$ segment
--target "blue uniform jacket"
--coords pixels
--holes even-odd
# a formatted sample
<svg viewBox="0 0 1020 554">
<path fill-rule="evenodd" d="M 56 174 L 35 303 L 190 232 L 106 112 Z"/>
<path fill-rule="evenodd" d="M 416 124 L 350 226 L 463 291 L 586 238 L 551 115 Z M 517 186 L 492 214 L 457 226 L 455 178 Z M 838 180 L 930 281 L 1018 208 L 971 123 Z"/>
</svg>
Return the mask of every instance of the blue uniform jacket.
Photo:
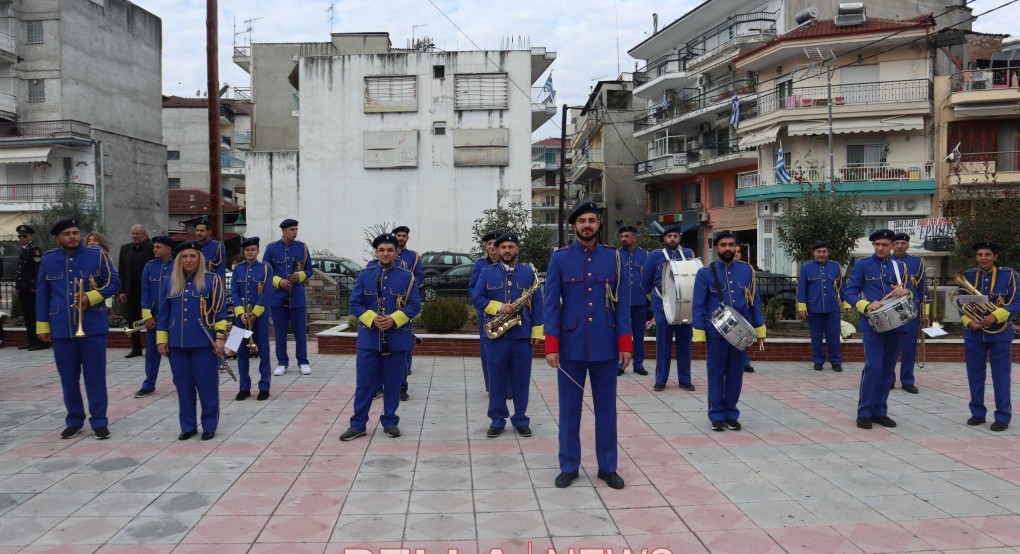
<svg viewBox="0 0 1020 554">
<path fill-rule="evenodd" d="M 622 274 L 622 262 L 617 248 L 596 244 L 590 252 L 579 242 L 553 252 L 546 275 L 544 329 L 546 336 L 545 350 L 547 354 L 560 352 L 562 359 L 576 361 L 604 361 L 617 359 L 619 352 L 631 352 L 633 344 L 631 331 L 629 287 L 621 286 Z"/>
<path fill-rule="evenodd" d="M 901 257 L 896 257 L 894 253 L 893 258 L 907 265 L 907 272 L 904 278 L 905 284 L 912 294 L 919 308 L 926 299 L 925 274 L 925 269 L 922 258 L 908 254 Z"/>
<path fill-rule="evenodd" d="M 484 267 L 471 293 L 474 306 L 486 314 L 486 322 L 496 315 L 503 304 L 511 303 L 519 299 L 524 293 L 539 281 L 533 265 L 517 263 L 512 274 L 507 272 L 501 262 Z M 503 337 L 515 339 L 540 339 L 544 337 L 543 322 L 543 299 L 540 285 L 530 300 L 530 305 L 527 303 L 515 313 L 521 316 L 521 325 L 509 330 Z"/>
<path fill-rule="evenodd" d="M 269 298 L 269 306 L 274 307 L 280 307 L 286 305 L 289 298 L 289 307 L 305 307 L 307 302 L 304 283 L 313 273 L 310 254 L 306 244 L 296 240 L 288 244 L 281 240 L 277 240 L 266 246 L 262 261 L 269 264 L 272 270 L 272 282 L 273 292 Z M 280 288 L 280 282 L 287 279 L 293 272 L 299 272 L 299 283 L 294 283 L 290 291 Z"/>
<path fill-rule="evenodd" d="M 476 299 L 474 295 L 475 286 L 483 269 L 488 266 L 494 264 L 486 255 L 474 262 L 469 279 L 468 287 L 468 291 L 471 303 L 475 305 Z"/>
<path fill-rule="evenodd" d="M 711 323 L 711 316 L 720 307 L 719 290 L 712 272 L 713 265 L 718 276 L 724 302 L 740 313 L 755 328 L 758 338 L 765 338 L 766 334 L 763 308 L 757 288 L 754 269 L 744 261 L 734 261 L 729 264 L 717 261 L 698 270 L 695 277 L 692 312 L 693 342 L 703 342 L 709 335 L 713 338 L 722 338 Z"/>
<path fill-rule="evenodd" d="M 642 279 L 642 288 L 645 295 L 650 295 L 653 310 L 659 312 L 663 310 L 661 297 L 655 291 L 661 291 L 662 267 L 667 261 L 662 249 L 658 249 L 649 253 L 644 264 Z M 668 251 L 672 260 L 682 260 L 679 247 L 678 249 Z M 693 259 L 694 255 L 692 250 L 688 248 L 683 248 L 683 254 L 688 259 Z"/>
<path fill-rule="evenodd" d="M 174 263 L 172 258 L 166 261 L 155 259 L 148 261 L 143 268 L 142 275 L 141 311 L 142 315 L 142 319 L 147 320 L 153 318 L 158 312 L 158 307 L 162 300 L 161 291 L 163 279 L 171 274 Z"/>
<path fill-rule="evenodd" d="M 874 255 L 860 260 L 854 264 L 849 278 L 844 288 L 844 300 L 858 311 L 862 315 L 860 319 L 862 325 L 866 324 L 870 326 L 870 322 L 863 316 L 869 303 L 881 300 L 894 289 L 897 283 L 896 275 L 893 264 L 897 264 L 901 276 L 906 275 L 907 267 L 904 262 L 895 260 L 893 256 L 882 259 Z"/>
<path fill-rule="evenodd" d="M 109 322 L 105 301 L 120 290 L 120 279 L 108 254 L 103 249 L 81 245 L 71 250 L 57 248 L 46 252 L 41 258 L 36 285 L 36 334 L 49 333 L 55 339 L 73 338 L 78 328 L 78 311 L 74 304 L 74 279 L 84 278 L 83 289 L 90 301 L 90 307 L 84 310 L 83 330 L 87 336 L 108 334 Z"/>
<path fill-rule="evenodd" d="M 216 334 L 225 332 L 227 324 L 227 313 L 223 281 L 217 274 L 208 273 L 204 274 L 204 289 L 199 292 L 195 286 L 195 274 L 187 275 L 185 288 L 176 295 L 172 295 L 171 277 L 164 278 L 160 295 L 162 299 L 157 315 L 157 344 L 167 343 L 172 348 L 194 348 L 213 347 L 212 339 L 216 339 Z"/>
<path fill-rule="evenodd" d="M 1020 311 L 1020 298 L 1017 294 L 1018 280 L 1017 272 L 1007 267 L 995 267 L 989 273 L 976 268 L 967 269 L 964 273 L 964 277 L 979 291 L 989 297 L 989 301 L 999 307 L 993 312 L 998 323 L 989 328 L 990 333 L 980 330 L 976 331 L 967 329 L 964 334 L 965 340 L 974 340 L 982 342 L 1009 342 L 1013 340 L 1013 330 L 1007 328 L 1001 332 L 995 333 L 1005 326 L 1010 326 L 1009 319 Z M 962 321 L 967 326 L 972 320 L 968 317 L 962 314 Z M 960 294 L 968 294 L 961 289 Z"/>
<path fill-rule="evenodd" d="M 269 296 L 272 292 L 271 282 L 272 270 L 265 262 L 254 261 L 250 262 L 244 261 L 234 266 L 230 289 L 230 295 L 234 309 L 235 316 L 239 316 L 250 310 L 258 317 L 265 312 Z"/>
<path fill-rule="evenodd" d="M 403 249 L 399 251 L 397 258 L 403 262 L 403 267 L 412 273 L 415 280 L 416 285 L 420 290 L 424 285 L 424 270 L 418 253 L 409 249 Z"/>
<path fill-rule="evenodd" d="M 356 348 L 361 349 L 378 350 L 380 346 L 380 332 L 373 324 L 375 317 L 380 314 L 380 300 L 386 315 L 393 317 L 395 326 L 386 331 L 387 344 L 390 351 L 406 351 L 412 349 L 414 341 L 411 320 L 420 312 L 421 304 L 419 289 L 412 273 L 396 264 L 386 270 L 377 263 L 361 271 L 356 279 L 349 303 L 351 314 L 359 319 Z"/>
<path fill-rule="evenodd" d="M 803 262 L 797 281 L 797 312 L 804 311 L 811 313 L 839 313 L 843 307 L 843 302 L 840 293 L 842 282 L 842 269 L 839 263 L 831 260 L 821 263 L 813 261 Z"/>
<path fill-rule="evenodd" d="M 201 244 L 202 253 L 206 260 L 207 264 L 206 270 L 216 274 L 225 281 L 226 263 L 225 249 L 223 243 L 214 239 L 209 239 Z"/>
<path fill-rule="evenodd" d="M 643 281 L 644 265 L 648 257 L 648 251 L 636 246 L 633 251 L 626 248 L 620 248 L 621 262 L 624 268 L 624 283 L 629 284 L 631 299 L 631 306 L 644 306 L 648 304 L 646 294 L 643 289 Z"/>
</svg>

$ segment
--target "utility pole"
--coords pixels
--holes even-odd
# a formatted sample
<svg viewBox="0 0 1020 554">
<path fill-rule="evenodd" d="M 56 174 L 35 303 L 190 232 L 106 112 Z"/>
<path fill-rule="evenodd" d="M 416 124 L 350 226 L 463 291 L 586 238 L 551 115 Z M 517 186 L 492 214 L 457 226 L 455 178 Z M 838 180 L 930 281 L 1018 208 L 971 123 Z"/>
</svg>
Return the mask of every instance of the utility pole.
<svg viewBox="0 0 1020 554">
<path fill-rule="evenodd" d="M 566 188 L 565 154 L 566 150 L 565 145 L 566 141 L 567 113 L 568 108 L 567 104 L 563 104 L 562 108 L 561 123 L 561 138 L 559 176 L 560 174 L 559 191 L 558 233 L 558 245 L 561 247 L 565 245 L 565 223 L 566 217 L 565 212 Z"/>
<path fill-rule="evenodd" d="M 833 192 L 833 188 L 835 183 L 834 166 L 834 153 L 832 105 L 833 101 L 832 88 L 831 79 L 832 81 L 833 70 L 831 64 L 831 59 L 827 59 L 825 62 L 827 81 L 827 108 L 828 114 L 827 118 L 828 128 L 829 169 L 829 192 Z"/>
<path fill-rule="evenodd" d="M 218 19 L 218 11 L 217 0 L 207 0 L 207 19 L 206 23 L 207 43 L 207 91 L 209 155 L 209 163 L 210 179 L 209 183 L 210 201 L 209 212 L 211 227 L 211 236 L 219 240 L 223 240 L 222 226 L 223 222 L 222 212 L 221 183 L 220 135 L 219 108 L 220 87 L 218 75 L 218 35 L 217 31 Z"/>
</svg>

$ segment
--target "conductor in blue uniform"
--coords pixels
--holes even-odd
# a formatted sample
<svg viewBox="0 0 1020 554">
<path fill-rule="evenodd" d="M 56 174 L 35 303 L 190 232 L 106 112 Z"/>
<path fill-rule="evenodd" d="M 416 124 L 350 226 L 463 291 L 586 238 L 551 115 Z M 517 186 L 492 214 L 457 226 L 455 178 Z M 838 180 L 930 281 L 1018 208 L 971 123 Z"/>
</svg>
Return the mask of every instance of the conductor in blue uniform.
<svg viewBox="0 0 1020 554">
<path fill-rule="evenodd" d="M 812 253 L 814 260 L 803 264 L 798 276 L 797 297 L 798 318 L 808 320 L 814 371 L 822 371 L 827 357 L 833 371 L 842 372 L 842 360 L 840 348 L 840 337 L 841 313 L 845 306 L 839 294 L 842 283 L 842 269 L 839 263 L 829 260 L 828 241 L 820 240 L 812 245 Z"/>
<path fill-rule="evenodd" d="M 39 268 L 36 285 L 36 333 L 43 343 L 52 343 L 67 414 L 61 438 L 68 439 L 79 434 L 84 426 L 85 408 L 80 389 L 80 379 L 83 375 L 90 416 L 89 423 L 97 439 L 103 440 L 109 438 L 107 411 L 106 361 L 109 321 L 105 300 L 113 296 L 120 288 L 119 277 L 108 254 L 102 248 L 83 246 L 77 220 L 73 218 L 64 218 L 57 221 L 50 230 L 59 246 L 43 254 Z"/>
<path fill-rule="evenodd" d="M 982 311 L 971 311 L 968 306 L 960 316 L 966 327 L 964 338 L 966 368 L 971 398 L 969 405 L 971 416 L 967 421 L 968 425 L 975 426 L 985 423 L 987 411 L 985 404 L 986 360 L 990 361 L 995 406 L 994 421 L 989 428 L 997 433 L 1007 429 L 1011 419 L 1010 389 L 1011 357 L 1011 348 L 1014 337 L 1010 319 L 1020 311 L 1020 297 L 1017 293 L 1019 279 L 1015 270 L 995 265 L 1001 248 L 996 242 L 983 241 L 973 244 L 977 266 L 963 271 L 963 278 L 981 294 L 986 295 L 991 306 Z M 962 289 L 959 294 L 969 294 Z"/>
<path fill-rule="evenodd" d="M 915 378 L 914 371 L 920 328 L 926 318 L 927 303 L 926 305 L 925 268 L 922 258 L 908 253 L 910 236 L 904 233 L 896 233 L 893 245 L 893 259 L 906 264 L 907 271 L 904 277 L 904 283 L 913 296 L 919 317 L 913 319 L 904 325 L 904 331 L 901 336 L 899 351 L 900 363 L 900 380 L 903 391 L 916 395 L 919 391 L 915 384 Z M 893 378 L 889 386 L 895 387 L 896 376 L 894 367 Z"/>
<path fill-rule="evenodd" d="M 266 315 L 267 300 L 273 289 L 271 283 L 273 272 L 267 263 L 258 261 L 260 238 L 250 237 L 240 242 L 244 260 L 234 267 L 230 287 L 230 291 L 235 317 L 234 325 L 239 326 L 252 331 L 252 336 L 242 341 L 237 354 L 239 378 L 239 391 L 234 399 L 242 401 L 251 396 L 250 357 L 252 343 L 256 347 L 259 360 L 259 375 L 257 400 L 263 401 L 269 398 L 271 382 L 269 339 L 269 319 Z"/>
<path fill-rule="evenodd" d="M 623 281 L 630 287 L 631 301 L 630 312 L 632 333 L 634 342 L 633 353 L 633 361 L 634 373 L 641 375 L 649 374 L 643 367 L 645 357 L 644 340 L 644 332 L 647 319 L 647 310 L 648 300 L 643 290 L 642 281 L 644 266 L 648 256 L 647 251 L 636 245 L 638 230 L 633 226 L 624 226 L 619 229 L 621 263 L 623 267 Z M 625 369 L 618 367 L 618 375 L 623 375 Z"/>
<path fill-rule="evenodd" d="M 206 271 L 219 275 L 221 279 L 225 281 L 226 263 L 226 254 L 224 244 L 218 240 L 211 238 L 211 224 L 208 217 L 204 217 L 202 221 L 196 225 L 196 234 L 206 265 Z"/>
<path fill-rule="evenodd" d="M 692 313 L 694 342 L 706 342 L 706 358 L 708 389 L 708 416 L 714 431 L 741 430 L 738 405 L 747 355 L 745 351 L 736 349 L 716 329 L 711 322 L 712 315 L 724 304 L 740 314 L 754 327 L 759 346 L 763 346 L 766 330 L 764 323 L 764 313 L 757 288 L 754 269 L 744 261 L 735 261 L 736 239 L 732 232 L 725 230 L 716 235 L 713 242 L 718 260 L 698 270 L 694 284 Z"/>
<path fill-rule="evenodd" d="M 644 293 L 650 295 L 656 328 L 656 370 L 654 390 L 663 391 L 669 377 L 674 338 L 676 342 L 677 374 L 679 386 L 688 391 L 695 391 L 691 376 L 691 356 L 692 328 L 691 324 L 670 325 L 666 318 L 661 297 L 662 285 L 662 267 L 670 260 L 694 259 L 693 250 L 680 247 L 681 232 L 679 226 L 671 226 L 663 231 L 662 238 L 665 248 L 649 252 L 643 269 L 642 284 Z"/>
<path fill-rule="evenodd" d="M 265 250 L 262 261 L 268 263 L 273 273 L 272 282 L 273 292 L 270 297 L 269 304 L 275 332 L 275 351 L 278 364 L 273 374 L 280 377 L 287 371 L 289 364 L 287 349 L 288 327 L 293 329 L 296 344 L 295 349 L 298 366 L 302 375 L 309 375 L 311 371 L 307 353 L 306 291 L 305 282 L 313 273 L 310 254 L 306 243 L 297 240 L 298 230 L 298 220 L 286 219 L 279 224 L 281 231 L 281 239 L 270 243 Z"/>
<path fill-rule="evenodd" d="M 162 301 L 161 293 L 163 280 L 171 274 L 173 266 L 173 240 L 168 236 L 158 236 L 151 239 L 154 259 L 148 261 L 143 268 L 141 276 L 141 318 L 145 321 L 146 337 L 145 360 L 145 378 L 141 387 L 135 394 L 135 398 L 141 398 L 154 392 L 162 357 L 158 350 L 156 329 L 158 309 Z"/>
<path fill-rule="evenodd" d="M 472 293 L 476 308 L 483 310 L 487 323 L 494 318 L 519 318 L 517 324 L 496 338 L 483 337 L 488 354 L 492 381 L 487 414 L 491 421 L 487 434 L 487 438 L 495 438 L 503 432 L 508 415 L 517 434 L 523 437 L 531 437 L 530 418 L 526 415 L 531 377 L 533 346 L 543 339 L 543 300 L 537 273 L 532 265 L 518 262 L 520 238 L 512 232 L 497 238 L 495 244 L 500 254 L 500 261 L 483 269 Z M 507 383 L 511 386 L 514 414 L 510 415 L 507 406 Z"/>
<path fill-rule="evenodd" d="M 339 437 L 341 441 L 349 441 L 366 435 L 369 412 L 379 382 L 383 382 L 383 412 L 380 418 L 384 433 L 391 438 L 400 437 L 399 420 L 396 411 L 400 402 L 399 393 L 401 381 L 406 377 L 406 352 L 412 347 L 414 340 L 411 320 L 420 312 L 421 306 L 419 291 L 412 273 L 396 264 L 398 241 L 394 235 L 387 233 L 374 238 L 373 245 L 379 263 L 370 265 L 360 272 L 355 282 L 350 301 L 350 311 L 359 321 L 356 343 L 356 385 L 354 397 L 354 413 L 350 420 L 350 427 Z"/>
<path fill-rule="evenodd" d="M 871 430 L 873 423 L 886 427 L 896 427 L 896 422 L 887 415 L 887 402 L 896 362 L 896 355 L 904 330 L 904 325 L 881 333 L 875 330 L 865 315 L 883 307 L 885 299 L 911 295 L 910 290 L 902 284 L 907 269 L 905 263 L 894 260 L 892 256 L 892 243 L 896 234 L 888 229 L 881 229 L 869 235 L 875 254 L 854 264 L 845 288 L 844 299 L 860 313 L 860 327 L 862 332 L 865 352 L 865 365 L 862 373 L 856 423 L 859 428 Z"/>
<path fill-rule="evenodd" d="M 398 259 L 403 263 L 405 268 L 412 273 L 417 287 L 420 293 L 424 283 L 424 270 L 418 253 L 406 247 L 409 238 L 410 228 L 402 225 L 394 228 L 390 233 L 398 239 Z M 409 400 L 407 375 L 410 375 L 412 371 L 412 358 L 414 343 L 412 347 L 405 352 L 406 366 L 406 374 L 402 381 L 400 392 L 400 397 L 401 401 L 405 401 Z"/>
<path fill-rule="evenodd" d="M 616 402 L 617 368 L 629 365 L 633 344 L 630 319 L 630 290 L 622 281 L 622 261 L 617 249 L 596 243 L 600 224 L 599 208 L 592 202 L 583 202 L 572 211 L 568 220 L 574 229 L 576 242 L 552 253 L 546 276 L 544 329 L 546 334 L 546 362 L 558 371 L 559 413 L 559 463 L 561 472 L 554 481 L 558 488 L 568 487 L 578 476 L 581 459 L 580 424 L 586 376 L 591 378 L 593 408 L 595 420 L 595 450 L 598 467 L 597 476 L 614 489 L 624 488 L 624 480 L 617 472 L 617 429 Z"/>
<path fill-rule="evenodd" d="M 205 270 L 207 266 L 198 241 L 189 241 L 178 246 L 172 274 L 163 281 L 162 301 L 157 314 L 157 341 L 160 353 L 168 356 L 178 397 L 179 406 L 180 440 L 187 440 L 197 434 L 198 422 L 196 418 L 197 403 L 201 405 L 202 440 L 212 440 L 218 427 L 219 411 L 219 360 L 223 355 L 227 322 L 224 283 L 217 274 Z"/>
<path fill-rule="evenodd" d="M 477 300 L 474 294 L 475 286 L 481 274 L 482 269 L 499 261 L 499 253 L 494 243 L 503 233 L 492 231 L 485 234 L 482 239 L 486 255 L 474 262 L 469 279 L 468 290 L 473 306 Z M 490 393 L 487 354 L 485 348 L 485 321 L 483 309 L 477 309 L 480 354 L 485 391 Z M 512 390 L 508 382 L 507 391 Z"/>
</svg>

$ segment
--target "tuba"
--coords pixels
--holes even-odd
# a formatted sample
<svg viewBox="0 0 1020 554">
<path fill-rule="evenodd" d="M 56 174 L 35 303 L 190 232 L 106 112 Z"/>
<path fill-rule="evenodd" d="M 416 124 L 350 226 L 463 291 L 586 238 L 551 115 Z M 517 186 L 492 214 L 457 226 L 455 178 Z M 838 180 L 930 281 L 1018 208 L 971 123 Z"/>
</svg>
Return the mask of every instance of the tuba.
<svg viewBox="0 0 1020 554">
<path fill-rule="evenodd" d="M 990 315 L 998 308 L 993 302 L 989 301 L 981 303 L 966 303 L 962 304 L 958 301 L 959 291 L 953 292 L 953 300 L 962 314 L 973 320 L 977 321 L 981 320 Z M 977 296 L 983 296 L 981 292 L 977 289 L 963 276 L 963 272 L 961 271 L 955 274 L 951 280 L 951 282 L 964 290 L 967 294 Z M 1000 325 L 998 330 L 981 329 L 988 334 L 999 334 L 1009 327 L 1008 321 Z"/>
<path fill-rule="evenodd" d="M 518 300 L 514 301 L 511 305 L 515 311 L 511 314 L 497 313 L 485 326 L 485 330 L 486 336 L 490 339 L 495 339 L 500 337 L 510 330 L 521 325 L 521 318 L 520 311 L 522 307 L 531 305 L 531 299 L 540 285 L 539 280 L 536 273 L 534 285 L 525 291 Z"/>
</svg>

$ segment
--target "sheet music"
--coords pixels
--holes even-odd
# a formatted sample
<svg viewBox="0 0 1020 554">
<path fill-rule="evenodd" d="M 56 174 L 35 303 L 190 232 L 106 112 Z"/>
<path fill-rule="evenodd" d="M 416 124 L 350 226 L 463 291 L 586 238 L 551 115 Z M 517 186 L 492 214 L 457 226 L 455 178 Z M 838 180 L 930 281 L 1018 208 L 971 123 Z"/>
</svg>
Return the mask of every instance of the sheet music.
<svg viewBox="0 0 1020 554">
<path fill-rule="evenodd" d="M 234 325 L 225 343 L 225 348 L 235 352 L 237 352 L 240 347 L 243 340 L 253 336 L 253 331 L 245 329 L 239 325 Z"/>
<path fill-rule="evenodd" d="M 935 338 L 943 336 L 948 335 L 948 333 L 944 328 L 940 327 L 928 327 L 923 329 L 923 331 L 928 337 Z"/>
</svg>

